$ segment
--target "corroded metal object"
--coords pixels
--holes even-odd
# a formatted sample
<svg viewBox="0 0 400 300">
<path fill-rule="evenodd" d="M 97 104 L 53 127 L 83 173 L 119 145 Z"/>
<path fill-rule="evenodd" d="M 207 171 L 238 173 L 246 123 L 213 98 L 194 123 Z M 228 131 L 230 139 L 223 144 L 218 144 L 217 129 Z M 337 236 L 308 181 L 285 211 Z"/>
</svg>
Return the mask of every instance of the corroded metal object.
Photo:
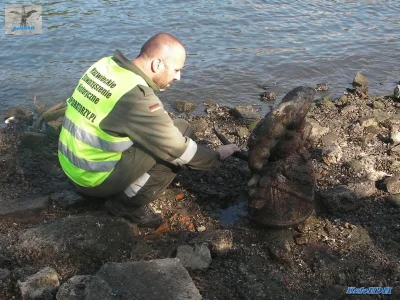
<svg viewBox="0 0 400 300">
<path fill-rule="evenodd" d="M 252 173 L 252 177 L 248 183 L 249 191 L 249 217 L 259 224 L 271 227 L 289 227 L 304 221 L 311 213 L 314 207 L 314 187 L 315 183 L 312 170 L 307 161 L 307 153 L 304 147 L 304 143 L 312 130 L 306 124 L 304 120 L 316 93 L 314 89 L 306 87 L 297 87 L 285 96 L 278 107 L 267 114 L 260 122 L 250 135 L 248 143 L 249 149 L 248 163 Z"/>
</svg>

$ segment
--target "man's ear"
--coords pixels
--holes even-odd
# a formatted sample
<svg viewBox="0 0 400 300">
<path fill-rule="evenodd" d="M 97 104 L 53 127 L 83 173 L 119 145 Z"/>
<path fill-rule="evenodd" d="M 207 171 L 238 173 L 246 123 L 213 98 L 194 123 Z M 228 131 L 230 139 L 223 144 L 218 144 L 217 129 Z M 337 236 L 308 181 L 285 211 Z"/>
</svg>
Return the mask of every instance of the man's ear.
<svg viewBox="0 0 400 300">
<path fill-rule="evenodd" d="M 151 63 L 151 68 L 152 72 L 157 73 L 161 67 L 161 59 L 157 58 L 155 59 L 153 59 Z"/>
</svg>

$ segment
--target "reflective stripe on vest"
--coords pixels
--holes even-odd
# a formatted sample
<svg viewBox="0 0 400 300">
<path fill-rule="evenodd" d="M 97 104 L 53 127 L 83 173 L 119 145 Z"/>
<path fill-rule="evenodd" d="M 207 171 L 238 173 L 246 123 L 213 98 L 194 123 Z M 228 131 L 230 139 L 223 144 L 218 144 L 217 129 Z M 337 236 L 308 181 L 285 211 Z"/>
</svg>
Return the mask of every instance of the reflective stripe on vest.
<svg viewBox="0 0 400 300">
<path fill-rule="evenodd" d="M 106 57 L 92 65 L 81 78 L 72 96 L 67 99 L 67 108 L 59 140 L 59 149 L 58 154 L 61 166 L 68 177 L 80 186 L 89 187 L 95 187 L 102 183 L 110 174 L 122 156 L 122 152 L 132 146 L 132 141 L 127 137 L 120 137 L 112 136 L 100 129 L 100 123 L 112 110 L 121 97 L 139 84 L 145 86 L 149 86 L 141 76 L 121 67 L 110 57 Z"/>
<path fill-rule="evenodd" d="M 133 142 L 129 140 L 130 141 L 112 142 L 106 141 L 99 137 L 84 130 L 79 128 L 70 120 L 65 116 L 63 122 L 63 127 L 72 134 L 73 134 L 75 138 L 93 147 L 98 148 L 104 150 L 118 152 L 122 152 L 126 150 L 133 145 Z"/>
</svg>

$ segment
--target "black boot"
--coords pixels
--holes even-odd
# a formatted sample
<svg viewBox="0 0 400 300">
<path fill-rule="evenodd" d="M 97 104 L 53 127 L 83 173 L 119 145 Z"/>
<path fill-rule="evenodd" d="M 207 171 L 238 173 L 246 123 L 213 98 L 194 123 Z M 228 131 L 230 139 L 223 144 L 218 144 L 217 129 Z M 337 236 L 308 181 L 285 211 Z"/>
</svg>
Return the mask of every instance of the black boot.
<svg viewBox="0 0 400 300">
<path fill-rule="evenodd" d="M 158 228 L 163 222 L 161 215 L 155 212 L 149 204 L 139 207 L 127 207 L 122 204 L 118 199 L 112 198 L 105 203 L 106 210 L 112 215 L 125 218 L 136 224 L 140 227 Z"/>
</svg>

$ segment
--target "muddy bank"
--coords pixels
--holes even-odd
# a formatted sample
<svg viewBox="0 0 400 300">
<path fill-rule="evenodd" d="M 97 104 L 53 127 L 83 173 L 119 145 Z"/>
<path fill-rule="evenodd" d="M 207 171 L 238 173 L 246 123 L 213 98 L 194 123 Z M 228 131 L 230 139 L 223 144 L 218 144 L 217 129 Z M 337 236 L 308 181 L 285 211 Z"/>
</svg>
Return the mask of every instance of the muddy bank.
<svg viewBox="0 0 400 300">
<path fill-rule="evenodd" d="M 250 175 L 247 163 L 232 157 L 218 168 L 210 171 L 183 170 L 160 199 L 155 202 L 155 208 L 162 213 L 166 224 L 156 231 L 138 228 L 125 220 L 108 216 L 103 209 L 104 199 L 86 199 L 77 194 L 60 169 L 57 159 L 57 118 L 38 133 L 23 133 L 35 129 L 36 114 L 25 110 L 3 113 L 4 118 L 19 114 L 1 130 L 0 159 L 1 184 L 0 203 L 0 299 L 54 299 L 81 299 L 85 298 L 69 298 L 72 290 L 78 295 L 88 294 L 99 299 L 128 299 L 125 293 L 133 293 L 127 285 L 121 286 L 109 279 L 134 270 L 133 262 L 146 261 L 148 265 L 134 265 L 147 270 L 158 270 L 164 267 L 165 277 L 157 279 L 158 286 L 180 287 L 173 278 L 180 278 L 190 290 L 176 290 L 178 294 L 200 295 L 205 299 L 343 299 L 348 286 L 362 287 L 373 286 L 393 287 L 393 300 L 400 295 L 400 149 L 400 121 L 399 104 L 389 94 L 385 96 L 368 95 L 366 90 L 347 91 L 338 99 L 331 99 L 328 92 L 319 93 L 306 119 L 313 128 L 308 148 L 317 186 L 316 208 L 311 217 L 301 224 L 292 228 L 276 230 L 257 227 L 246 217 L 247 185 Z M 181 115 L 195 126 L 197 139 L 200 144 L 214 148 L 221 144 L 211 130 L 215 124 L 233 142 L 245 150 L 248 136 L 260 116 L 255 108 L 245 106 L 234 109 L 219 106 L 211 100 L 204 103 L 205 114 L 200 116 Z M 39 297 L 27 292 L 30 277 L 43 269 L 48 286 Z M 142 283 L 152 289 L 150 279 Z M 364 295 L 364 299 L 381 298 Z M 168 260 L 177 257 L 181 260 Z"/>
</svg>

